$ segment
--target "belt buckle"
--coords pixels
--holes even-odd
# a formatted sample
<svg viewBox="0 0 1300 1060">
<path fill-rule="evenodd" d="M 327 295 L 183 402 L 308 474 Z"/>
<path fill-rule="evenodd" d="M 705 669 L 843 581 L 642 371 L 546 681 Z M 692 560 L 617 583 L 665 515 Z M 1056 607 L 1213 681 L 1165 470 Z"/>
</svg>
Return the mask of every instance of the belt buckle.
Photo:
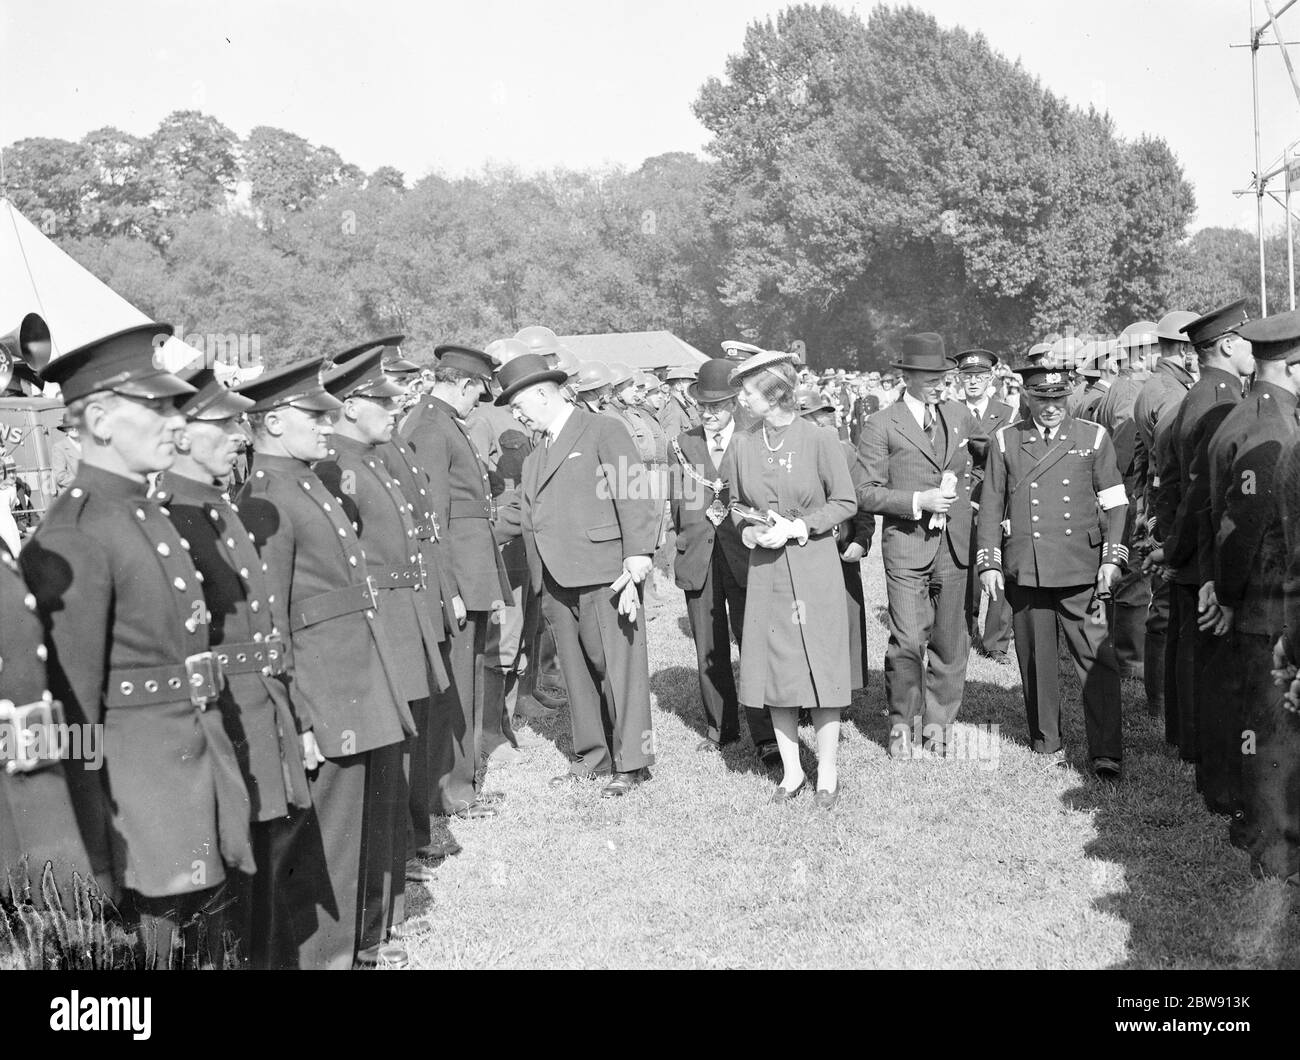
<svg viewBox="0 0 1300 1060">
<path fill-rule="evenodd" d="M 218 698 L 222 682 L 222 671 L 220 661 L 212 651 L 193 654 L 187 657 L 184 664 L 186 672 L 189 698 L 192 704 L 201 710 L 205 710 L 211 702 Z"/>
<path fill-rule="evenodd" d="M 437 518 L 435 513 L 431 511 L 430 513 L 432 540 L 438 543 L 441 539 L 441 533 Z"/>
<path fill-rule="evenodd" d="M 279 634 L 275 633 L 267 637 L 264 642 L 270 676 L 278 676 L 284 672 L 285 662 L 285 654 L 284 643 Z"/>
<path fill-rule="evenodd" d="M 65 715 L 60 701 L 44 699 L 19 706 L 8 700 L 0 700 L 0 755 L 5 760 L 5 770 L 8 774 L 29 773 L 58 762 L 64 754 Z"/>
<path fill-rule="evenodd" d="M 426 588 L 428 583 L 427 578 L 427 571 L 422 552 L 417 549 L 417 563 L 419 575 L 419 585 L 421 589 Z"/>
<path fill-rule="evenodd" d="M 374 577 L 370 575 L 366 575 L 366 585 L 370 600 L 370 608 L 373 610 L 378 608 L 377 586 Z"/>
</svg>

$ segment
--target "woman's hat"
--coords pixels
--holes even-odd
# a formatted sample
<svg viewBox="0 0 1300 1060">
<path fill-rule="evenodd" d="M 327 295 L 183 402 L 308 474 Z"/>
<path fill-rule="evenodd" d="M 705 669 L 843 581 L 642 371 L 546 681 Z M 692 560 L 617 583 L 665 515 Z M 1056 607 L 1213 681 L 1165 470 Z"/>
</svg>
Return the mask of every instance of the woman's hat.
<svg viewBox="0 0 1300 1060">
<path fill-rule="evenodd" d="M 794 364 L 796 359 L 794 353 L 779 351 L 764 351 L 750 357 L 742 362 L 734 366 L 729 375 L 729 381 L 734 384 L 746 377 L 778 364 Z"/>
</svg>

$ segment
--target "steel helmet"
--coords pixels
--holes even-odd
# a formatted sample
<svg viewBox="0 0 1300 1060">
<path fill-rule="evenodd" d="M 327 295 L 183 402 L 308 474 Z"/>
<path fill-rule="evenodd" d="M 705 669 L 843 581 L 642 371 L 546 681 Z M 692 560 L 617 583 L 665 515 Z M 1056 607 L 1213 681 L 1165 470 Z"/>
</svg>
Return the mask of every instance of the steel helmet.
<svg viewBox="0 0 1300 1060">
<path fill-rule="evenodd" d="M 529 351 L 543 356 L 557 354 L 562 345 L 554 331 L 547 327 L 539 325 L 523 327 L 515 334 L 514 339 L 523 343 Z"/>
<path fill-rule="evenodd" d="M 581 363 L 573 352 L 566 346 L 560 345 L 554 355 L 556 366 L 562 370 L 572 379 L 578 374 Z"/>
<path fill-rule="evenodd" d="M 1155 345 L 1158 339 L 1158 326 L 1155 322 L 1148 320 L 1142 320 L 1131 324 L 1122 331 L 1118 339 L 1120 349 L 1136 349 L 1142 347 Z"/>
<path fill-rule="evenodd" d="M 580 394 L 589 393 L 600 389 L 611 384 L 612 380 L 608 367 L 604 362 L 597 360 L 581 361 L 574 383 L 574 389 Z"/>
<path fill-rule="evenodd" d="M 1200 318 L 1200 314 L 1183 310 L 1176 310 L 1167 313 L 1161 318 L 1156 328 L 1158 339 L 1177 342 L 1189 342 L 1188 337 L 1182 330 L 1185 326 Z"/>
<path fill-rule="evenodd" d="M 617 389 L 621 389 L 633 380 L 633 369 L 628 364 L 621 362 L 606 362 L 611 376 L 610 383 Z"/>
<path fill-rule="evenodd" d="M 522 342 L 515 339 L 498 339 L 489 344 L 484 351 L 500 366 L 505 364 L 516 357 L 526 353 L 535 352 Z"/>
</svg>

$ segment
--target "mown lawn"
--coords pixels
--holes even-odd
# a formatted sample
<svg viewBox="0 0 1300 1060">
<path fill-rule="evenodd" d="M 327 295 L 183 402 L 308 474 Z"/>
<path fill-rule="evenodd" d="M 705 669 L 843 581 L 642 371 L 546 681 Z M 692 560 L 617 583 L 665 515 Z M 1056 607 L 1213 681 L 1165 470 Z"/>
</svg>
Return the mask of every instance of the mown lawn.
<svg viewBox="0 0 1300 1060">
<path fill-rule="evenodd" d="M 959 723 L 998 726 L 995 748 L 986 736 L 967 741 L 984 759 L 895 763 L 887 759 L 881 664 L 888 635 L 880 621 L 869 622 L 873 667 L 870 686 L 846 714 L 840 753 L 841 803 L 832 813 L 817 810 L 806 796 L 783 808 L 767 804 L 774 782 L 757 764 L 747 734 L 720 757 L 695 753 L 703 725 L 683 599 L 676 590 L 651 608 L 650 657 L 658 752 L 653 781 L 621 800 L 601 800 L 597 784 L 553 792 L 545 782 L 566 768 L 567 715 L 540 729 L 555 745 L 531 750 L 523 764 L 490 773 L 489 787 L 507 791 L 506 811 L 497 820 L 453 825 L 465 852 L 441 866 L 436 886 L 409 888 L 413 910 L 427 919 L 429 929 L 410 944 L 413 967 L 604 968 L 1105 968 L 1300 967 L 1300 913 L 1294 888 L 1251 879 L 1247 857 L 1226 843 L 1226 822 L 1205 812 L 1191 771 L 1164 746 L 1162 722 L 1147 718 L 1140 682 L 1125 684 L 1125 780 L 1117 789 L 1101 787 L 1089 777 L 1080 711 L 1069 709 L 1066 730 L 1072 769 L 1048 769 L 1028 751 L 1017 669 L 973 657 Z M 868 602 L 884 603 L 883 571 L 874 551 L 863 566 Z M 806 769 L 813 775 L 812 731 L 805 728 Z M 1070 703 L 1078 702 L 1073 672 L 1066 675 Z"/>
</svg>

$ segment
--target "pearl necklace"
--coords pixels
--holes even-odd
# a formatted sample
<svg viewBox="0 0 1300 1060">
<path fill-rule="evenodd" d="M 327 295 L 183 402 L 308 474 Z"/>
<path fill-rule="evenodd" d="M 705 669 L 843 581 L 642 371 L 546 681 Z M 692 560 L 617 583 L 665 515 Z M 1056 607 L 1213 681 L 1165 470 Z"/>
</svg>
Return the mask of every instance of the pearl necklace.
<svg viewBox="0 0 1300 1060">
<path fill-rule="evenodd" d="M 766 422 L 763 422 L 761 430 L 763 443 L 768 452 L 774 453 L 780 451 L 783 447 L 785 442 L 784 438 L 777 447 L 773 447 L 769 444 L 766 429 Z"/>
</svg>

